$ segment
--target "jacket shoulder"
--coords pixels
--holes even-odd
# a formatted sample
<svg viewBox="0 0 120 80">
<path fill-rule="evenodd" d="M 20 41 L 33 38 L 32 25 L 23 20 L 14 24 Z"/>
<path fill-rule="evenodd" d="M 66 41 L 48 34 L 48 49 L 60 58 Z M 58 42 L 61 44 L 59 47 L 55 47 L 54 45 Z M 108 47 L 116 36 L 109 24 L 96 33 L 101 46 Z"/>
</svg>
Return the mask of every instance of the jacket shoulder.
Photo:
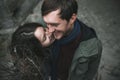
<svg viewBox="0 0 120 80">
<path fill-rule="evenodd" d="M 73 60 L 77 59 L 81 57 L 89 57 L 95 55 L 103 53 L 102 52 L 102 46 L 101 41 L 97 38 L 92 38 L 88 40 L 86 40 L 81 42 L 76 50 Z"/>
</svg>

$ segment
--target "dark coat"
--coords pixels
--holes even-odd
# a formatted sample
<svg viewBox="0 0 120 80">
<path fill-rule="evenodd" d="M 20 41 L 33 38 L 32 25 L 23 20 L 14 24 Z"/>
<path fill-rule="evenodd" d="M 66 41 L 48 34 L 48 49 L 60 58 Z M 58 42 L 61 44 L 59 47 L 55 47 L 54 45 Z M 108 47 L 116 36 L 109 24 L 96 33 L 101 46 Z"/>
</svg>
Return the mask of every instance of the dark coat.
<svg viewBox="0 0 120 80">
<path fill-rule="evenodd" d="M 82 38 L 81 38 L 82 40 L 79 45 L 79 46 L 76 50 L 75 54 L 73 58 L 71 66 L 69 70 L 69 75 L 68 80 L 93 80 L 94 77 L 97 71 L 100 61 L 102 50 L 102 46 L 101 42 L 97 37 L 95 31 L 91 28 L 87 27 L 86 25 L 81 22 L 80 22 L 82 34 Z"/>
</svg>

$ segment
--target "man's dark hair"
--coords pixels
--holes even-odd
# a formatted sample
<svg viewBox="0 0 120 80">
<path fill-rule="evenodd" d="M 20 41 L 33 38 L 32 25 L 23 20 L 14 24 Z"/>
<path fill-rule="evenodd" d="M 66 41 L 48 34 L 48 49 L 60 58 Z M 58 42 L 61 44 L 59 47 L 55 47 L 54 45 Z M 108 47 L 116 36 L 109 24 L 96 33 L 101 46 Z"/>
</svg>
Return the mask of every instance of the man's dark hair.
<svg viewBox="0 0 120 80">
<path fill-rule="evenodd" d="M 60 13 L 59 14 L 61 19 L 65 19 L 65 20 L 69 21 L 73 14 L 73 13 L 77 14 L 78 6 L 77 2 L 75 1 L 77 0 L 44 0 L 44 1 L 41 8 L 42 16 L 44 16 L 51 12 L 56 10 L 59 9 L 60 9 Z"/>
<path fill-rule="evenodd" d="M 9 74 L 12 75 L 12 79 L 8 79 L 11 80 L 44 80 L 44 76 L 45 74 L 43 69 L 44 67 L 44 63 L 46 59 L 48 56 L 47 49 L 43 48 L 40 43 L 36 38 L 34 35 L 34 30 L 35 32 L 36 28 L 41 26 L 41 24 L 35 23 L 27 23 L 21 26 L 14 32 L 12 37 L 10 49 L 10 53 L 12 57 L 15 69 L 14 67 L 13 71 L 14 72 Z"/>
</svg>

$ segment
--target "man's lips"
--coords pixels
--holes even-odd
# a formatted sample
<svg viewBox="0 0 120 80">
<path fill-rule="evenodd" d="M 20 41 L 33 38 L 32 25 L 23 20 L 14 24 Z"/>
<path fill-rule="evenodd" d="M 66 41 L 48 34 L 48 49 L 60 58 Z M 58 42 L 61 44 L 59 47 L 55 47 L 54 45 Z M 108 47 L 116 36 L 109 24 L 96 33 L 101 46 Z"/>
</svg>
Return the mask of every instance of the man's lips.
<svg viewBox="0 0 120 80">
<path fill-rule="evenodd" d="M 49 38 L 52 43 L 55 39 L 54 35 L 52 34 Z"/>
</svg>

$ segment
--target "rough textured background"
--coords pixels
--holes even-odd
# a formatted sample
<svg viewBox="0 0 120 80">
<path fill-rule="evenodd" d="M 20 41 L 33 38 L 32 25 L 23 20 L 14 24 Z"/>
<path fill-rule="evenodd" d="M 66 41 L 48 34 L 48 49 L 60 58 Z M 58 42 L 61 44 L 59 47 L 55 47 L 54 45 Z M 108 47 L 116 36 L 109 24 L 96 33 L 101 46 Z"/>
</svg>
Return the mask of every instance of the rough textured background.
<svg viewBox="0 0 120 80">
<path fill-rule="evenodd" d="M 9 70 L 8 73 L 4 73 L 2 69 L 1 71 L 3 65 L 5 68 L 5 71 L 7 71 L 6 69 L 7 69 L 13 65 L 10 58 L 9 52 L 9 48 L 11 37 L 11 35 L 18 26 L 23 23 L 28 15 L 33 12 L 33 10 L 35 7 L 41 0 L 0 0 L 0 80 L 3 80 L 1 79 L 3 75 L 4 76 L 6 77 L 3 77 L 7 79 L 4 80 L 9 80 L 9 77 L 7 76 L 7 78 L 5 75 L 10 75 L 9 74 Z"/>
<path fill-rule="evenodd" d="M 103 50 L 101 62 L 98 75 L 98 80 L 120 80 L 120 36 L 119 38 L 120 32 L 120 1 L 118 0 L 76 0 L 78 1 L 79 9 L 78 14 L 78 18 L 89 26 L 94 28 L 96 31 L 98 36 L 101 40 L 103 45 Z M 2 57 L 5 61 L 4 55 L 9 52 L 7 49 L 8 44 L 9 46 L 10 38 L 11 34 L 18 25 L 23 23 L 24 22 L 40 22 L 41 20 L 40 9 L 42 1 L 38 0 L 0 0 L 0 61 L 3 60 Z M 38 6 L 37 4 L 38 2 Z M 29 13 L 29 17 L 28 15 Z"/>
</svg>

